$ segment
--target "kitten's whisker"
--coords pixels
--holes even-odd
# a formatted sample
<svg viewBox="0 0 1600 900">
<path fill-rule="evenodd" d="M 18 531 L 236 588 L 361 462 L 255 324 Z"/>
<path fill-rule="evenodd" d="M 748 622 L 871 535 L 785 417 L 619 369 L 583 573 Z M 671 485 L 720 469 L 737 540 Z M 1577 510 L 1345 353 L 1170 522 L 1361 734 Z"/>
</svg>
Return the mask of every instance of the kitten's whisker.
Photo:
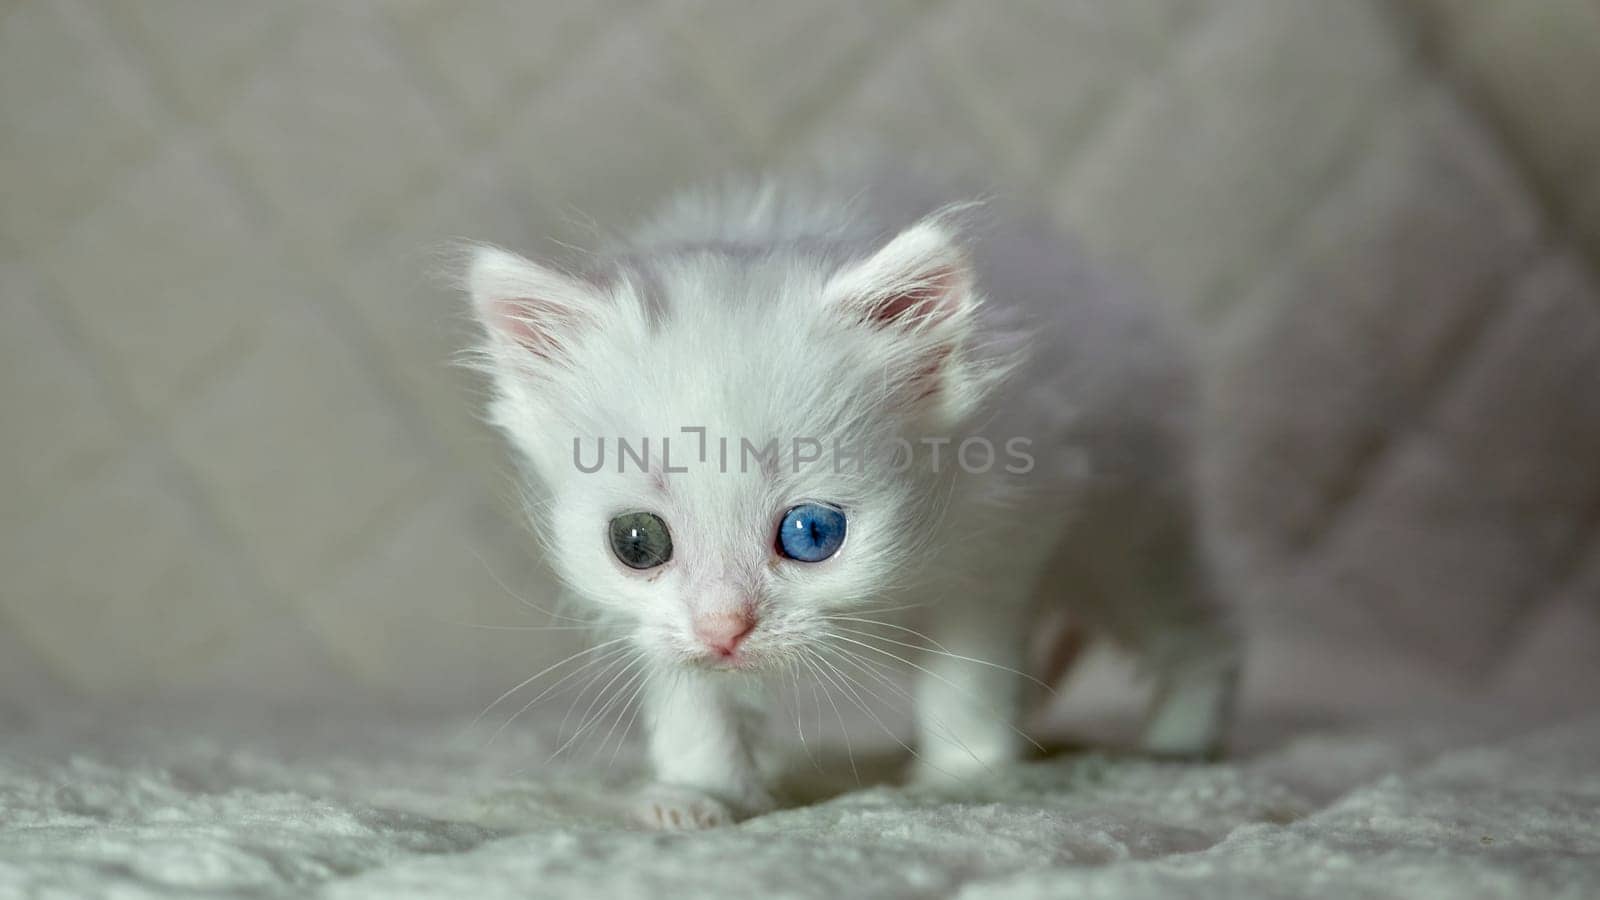
<svg viewBox="0 0 1600 900">
<path fill-rule="evenodd" d="M 803 725 L 803 714 L 799 694 L 800 689 L 798 672 L 795 660 L 792 656 L 787 662 L 785 669 L 789 676 L 792 684 L 792 691 L 788 694 L 795 716 L 797 735 L 807 758 L 817 770 L 821 771 L 820 765 L 809 749 Z"/>
<path fill-rule="evenodd" d="M 914 698 L 900 686 L 878 674 L 867 669 L 862 664 L 863 660 L 858 659 L 845 648 L 830 646 L 825 648 L 842 662 L 849 663 L 859 671 L 872 676 L 896 694 L 914 704 Z M 849 679 L 855 686 L 868 693 L 871 698 L 883 706 L 891 705 L 884 697 L 863 683 L 853 678 Z M 915 758 L 921 759 L 919 752 L 908 745 L 879 721 L 880 728 L 884 728 L 891 738 Z M 846 673 L 841 672 L 842 676 L 849 677 Z"/>
<path fill-rule="evenodd" d="M 477 725 L 488 712 L 512 695 L 547 674 L 574 660 L 606 647 L 617 644 L 627 638 L 623 637 L 603 642 L 576 652 L 556 663 L 536 673 L 505 692 L 483 709 L 472 721 L 468 726 L 469 730 Z"/>
<path fill-rule="evenodd" d="M 653 672 L 642 681 L 627 703 L 633 707 L 622 732 L 618 738 L 617 743 L 607 767 L 608 774 L 614 766 L 618 755 L 626 742 L 628 737 L 643 706 L 641 698 L 657 675 Z"/>
<path fill-rule="evenodd" d="M 786 655 L 781 671 L 782 675 L 789 677 L 789 684 L 782 684 L 782 700 L 786 716 L 794 715 L 795 733 L 800 740 L 800 746 L 806 754 L 806 759 L 811 759 L 811 748 L 805 742 L 805 725 L 800 719 L 800 677 L 795 671 L 795 661 L 793 655 Z"/>
<path fill-rule="evenodd" d="M 823 684 L 821 694 L 826 697 L 836 716 L 847 751 L 847 757 L 853 778 L 858 786 L 861 784 L 860 775 L 853 757 L 853 747 L 849 734 L 849 730 L 838 707 L 826 685 Z M 806 654 L 802 659 L 818 681 L 814 685 L 818 683 L 823 677 L 823 673 L 814 660 L 820 659 L 815 652 L 807 649 Z"/>
<path fill-rule="evenodd" d="M 855 645 L 890 658 L 915 669 L 950 687 L 976 707 L 982 709 L 984 705 L 968 691 L 936 672 L 906 658 L 858 640 L 841 635 L 835 632 L 828 632 L 829 637 Z M 1045 752 L 1045 748 L 1033 738 L 1002 717 L 995 716 L 996 720 L 1002 722 L 1013 732 L 1025 740 L 1041 752 Z"/>
<path fill-rule="evenodd" d="M 919 708 L 914 696 L 902 686 L 894 682 L 888 673 L 892 673 L 885 664 L 876 662 L 846 648 L 830 647 L 836 653 L 859 668 L 863 668 L 880 682 L 910 703 L 922 720 L 937 727 L 943 737 L 958 747 L 981 766 L 987 768 L 987 764 L 968 746 L 942 718 L 931 717 L 927 710 Z M 937 771 L 948 775 L 949 773 L 935 767 Z"/>
<path fill-rule="evenodd" d="M 598 711 L 593 710 L 600 698 L 606 696 L 613 684 L 625 674 L 631 671 L 642 661 L 642 657 L 635 657 L 612 677 L 591 702 L 579 727 L 547 760 L 547 763 L 556 759 L 601 720 L 627 689 L 627 685 L 617 692 L 611 694 Z M 643 670 L 633 675 L 627 684 L 631 685 L 633 680 L 642 676 Z"/>
<path fill-rule="evenodd" d="M 937 645 L 931 647 L 903 642 L 862 630 L 839 626 L 837 630 L 899 646 L 931 653 L 952 659 L 984 666 L 1021 677 L 1044 689 L 1053 695 L 1057 692 L 1054 687 L 1033 676 L 1019 670 L 978 658 L 957 654 Z"/>
<path fill-rule="evenodd" d="M 557 729 L 557 741 L 566 731 L 566 726 L 578 704 L 596 682 L 610 674 L 612 679 L 596 691 L 579 722 L 586 722 L 596 706 L 609 688 L 626 673 L 642 657 L 639 652 L 622 656 L 611 663 L 603 670 L 591 677 L 574 698 Z"/>
<path fill-rule="evenodd" d="M 890 738 L 914 758 L 921 760 L 920 754 L 891 729 L 882 720 L 861 697 L 856 688 L 864 690 L 878 703 L 887 705 L 885 700 L 875 692 L 851 678 L 834 664 L 819 656 L 819 660 L 842 680 L 851 697 L 859 709 L 871 719 Z M 829 648 L 836 652 L 838 648 Z"/>
<path fill-rule="evenodd" d="M 530 631 L 541 632 L 564 631 L 592 631 L 598 626 L 592 625 L 556 625 L 546 626 L 467 622 L 447 620 L 435 620 L 442 624 L 468 628 L 501 631 Z"/>
<path fill-rule="evenodd" d="M 480 553 L 475 549 L 470 549 L 471 552 L 494 582 L 506 593 L 521 604 L 557 620 L 565 621 L 582 626 L 593 626 L 591 622 L 559 614 L 541 607 L 511 589 L 498 575 Z"/>
<path fill-rule="evenodd" d="M 859 695 L 854 693 L 847 679 L 824 657 L 815 655 L 816 670 L 821 678 L 826 679 L 825 690 L 832 704 L 832 691 L 827 690 L 828 684 L 838 691 L 845 699 L 864 711 L 864 704 Z M 847 752 L 851 754 L 852 772 L 859 786 L 860 777 L 853 760 L 853 748 L 849 736 L 849 727 L 842 718 L 839 709 L 835 703 L 834 709 L 847 745 Z"/>
<path fill-rule="evenodd" d="M 820 618 L 830 621 L 847 621 L 892 629 L 913 635 L 927 642 L 929 646 L 948 652 L 948 648 L 924 633 L 907 627 L 871 618 L 855 616 L 827 615 Z"/>
<path fill-rule="evenodd" d="M 526 703 L 502 723 L 493 734 L 488 743 L 492 744 L 515 720 L 546 698 L 555 694 L 562 685 L 586 671 L 598 665 L 604 666 L 602 672 L 610 669 L 629 648 L 623 647 L 613 649 L 602 655 L 589 660 L 582 665 L 565 674 Z"/>
<path fill-rule="evenodd" d="M 616 703 L 615 713 L 611 716 L 611 722 L 595 749 L 596 756 L 605 752 L 605 748 L 612 738 L 624 719 L 630 701 L 637 689 L 638 685 L 648 678 L 649 672 L 648 666 L 645 666 L 628 679 L 618 690 L 614 696 Z M 620 744 L 613 752 L 613 760 L 620 749 Z M 601 716 L 598 721 L 603 722 L 605 717 Z"/>
<path fill-rule="evenodd" d="M 887 613 L 923 608 L 929 605 L 928 603 L 909 603 L 886 607 L 879 607 L 867 606 L 861 609 L 861 612 L 882 614 Z"/>
<path fill-rule="evenodd" d="M 813 694 L 813 702 L 815 713 L 815 720 L 820 738 L 824 726 L 823 716 L 821 708 L 821 699 L 819 685 L 814 677 L 809 680 L 809 685 Z"/>
<path fill-rule="evenodd" d="M 628 699 L 622 702 L 611 725 L 597 747 L 596 753 L 602 753 L 619 725 L 627 708 L 628 704 L 637 693 L 636 683 L 641 684 L 649 679 L 649 667 L 645 666 L 617 691 L 616 697 L 620 698 L 626 695 Z M 621 746 L 620 741 L 612 756 L 612 764 L 615 758 Z"/>
<path fill-rule="evenodd" d="M 526 707 L 531 707 L 547 697 L 553 697 L 566 692 L 560 688 L 565 683 L 589 671 L 589 679 L 581 687 L 577 687 L 577 692 L 580 697 L 596 679 L 602 677 L 620 662 L 628 658 L 628 654 L 633 651 L 631 646 L 614 647 L 603 655 L 586 662 L 583 666 L 568 673 L 556 682 L 548 686 L 540 695 L 529 701 Z M 598 671 L 591 671 L 598 667 Z"/>
</svg>

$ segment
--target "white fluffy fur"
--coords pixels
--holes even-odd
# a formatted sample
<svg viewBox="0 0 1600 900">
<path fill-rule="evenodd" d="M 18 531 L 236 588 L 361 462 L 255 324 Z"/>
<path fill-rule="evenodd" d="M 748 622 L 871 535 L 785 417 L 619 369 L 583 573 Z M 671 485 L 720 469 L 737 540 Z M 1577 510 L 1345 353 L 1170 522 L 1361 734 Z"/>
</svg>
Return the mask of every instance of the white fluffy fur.
<svg viewBox="0 0 1600 900">
<path fill-rule="evenodd" d="M 661 826 L 716 824 L 773 805 L 757 763 L 748 709 L 764 674 L 818 670 L 852 639 L 832 616 L 882 616 L 906 605 L 935 650 L 919 660 L 920 770 L 929 777 L 949 777 L 1016 758 L 1025 748 L 1017 726 L 1023 711 L 1025 648 L 1044 618 L 1110 636 L 1146 655 L 1158 686 L 1149 742 L 1156 750 L 1193 754 L 1217 748 L 1231 693 L 1234 645 L 1215 615 L 1209 569 L 1195 540 L 1188 470 L 1186 372 L 1180 355 L 1146 312 L 1091 275 L 1047 228 L 984 221 L 978 210 L 907 191 L 844 195 L 789 181 L 687 194 L 627 243 L 566 272 L 483 247 L 470 265 L 469 290 L 487 336 L 481 351 L 497 388 L 491 411 L 539 491 L 536 520 L 556 571 L 588 607 L 641 651 L 651 677 L 645 699 L 658 786 L 644 793 L 640 815 Z M 848 513 L 848 539 L 836 557 L 801 564 L 774 553 L 774 528 L 785 509 L 805 500 L 832 502 Z M 646 573 L 619 565 L 607 543 L 610 518 L 638 509 L 658 513 L 672 530 L 674 557 Z M 752 610 L 759 622 L 741 647 L 737 673 L 709 665 L 693 622 Z M 922 452 L 901 472 L 874 455 L 863 470 L 831 463 L 833 441 L 852 449 L 908 441 Z M 1002 454 L 986 474 L 954 463 L 965 439 L 984 438 Z M 650 438 L 650 471 L 618 471 L 615 440 Z M 739 471 L 739 438 L 783 447 L 779 463 Z M 589 475 L 574 466 L 574 438 L 592 461 L 597 438 L 607 441 L 606 467 Z M 817 439 L 824 459 L 795 471 L 793 438 Z M 1004 447 L 1020 438 L 1033 463 L 1026 473 L 1007 471 Z M 731 439 L 729 471 L 719 469 L 718 437 Z M 934 472 L 928 440 L 949 440 Z M 708 460 L 698 459 L 697 427 L 707 428 Z"/>
</svg>

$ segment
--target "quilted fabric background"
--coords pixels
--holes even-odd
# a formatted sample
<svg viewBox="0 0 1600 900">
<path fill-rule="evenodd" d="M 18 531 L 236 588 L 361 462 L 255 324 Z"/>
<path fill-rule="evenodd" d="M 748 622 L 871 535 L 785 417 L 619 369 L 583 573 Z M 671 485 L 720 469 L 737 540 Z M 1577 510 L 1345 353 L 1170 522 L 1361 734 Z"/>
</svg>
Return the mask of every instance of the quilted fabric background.
<svg viewBox="0 0 1600 900">
<path fill-rule="evenodd" d="M 477 385 L 449 364 L 465 337 L 459 301 L 430 273 L 439 243 L 467 235 L 535 252 L 626 221 L 686 181 L 785 160 L 865 138 L 978 166 L 1019 195 L 1039 199 L 1095 253 L 1142 280 L 1198 328 L 1217 410 L 1212 471 L 1221 532 L 1265 631 L 1252 689 L 1382 698 L 1398 680 L 1443 695 L 1578 696 L 1595 685 L 1600 629 L 1600 187 L 1600 4 L 1269 0 L 1121 0 L 1117 2 L 596 0 L 586 3 L 8 0 L 0 15 L 0 696 L 250 695 L 290 700 L 347 692 L 427 705 L 492 697 L 562 641 L 477 625 L 535 623 L 550 591 L 510 504 L 500 450 L 475 418 Z"/>
</svg>

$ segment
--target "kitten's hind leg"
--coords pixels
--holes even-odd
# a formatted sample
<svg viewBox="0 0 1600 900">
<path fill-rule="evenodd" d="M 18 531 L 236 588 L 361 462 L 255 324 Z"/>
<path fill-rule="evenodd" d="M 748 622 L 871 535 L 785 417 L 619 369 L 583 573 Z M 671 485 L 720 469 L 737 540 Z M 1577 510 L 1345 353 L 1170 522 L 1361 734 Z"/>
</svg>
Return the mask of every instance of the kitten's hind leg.
<svg viewBox="0 0 1600 900">
<path fill-rule="evenodd" d="M 1153 755 L 1184 758 L 1210 758 L 1221 754 L 1232 715 L 1239 673 L 1239 653 L 1236 639 L 1220 626 L 1166 635 L 1165 645 L 1155 660 L 1156 682 L 1140 743 L 1143 750 Z"/>
<path fill-rule="evenodd" d="M 1178 513 L 1167 516 L 1154 515 L 1157 524 L 1138 541 L 1131 542 L 1128 556 L 1111 556 L 1115 583 L 1125 585 L 1123 598 L 1103 611 L 1124 643 L 1140 652 L 1144 670 L 1154 675 L 1155 684 L 1140 743 L 1144 751 L 1160 756 L 1203 758 L 1221 754 L 1227 739 L 1241 663 L 1241 643 L 1227 604 L 1221 601 L 1226 590 L 1191 518 Z"/>
</svg>

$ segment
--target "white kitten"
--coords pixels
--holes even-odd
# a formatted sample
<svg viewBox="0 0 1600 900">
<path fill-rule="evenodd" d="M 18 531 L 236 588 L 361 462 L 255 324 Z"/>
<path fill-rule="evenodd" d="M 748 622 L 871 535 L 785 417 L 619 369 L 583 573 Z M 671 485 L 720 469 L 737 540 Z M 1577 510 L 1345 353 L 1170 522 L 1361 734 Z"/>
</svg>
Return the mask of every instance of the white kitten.
<svg viewBox="0 0 1600 900">
<path fill-rule="evenodd" d="M 774 802 L 754 760 L 747 690 L 766 675 L 812 670 L 849 641 L 869 640 L 848 617 L 910 605 L 938 650 L 922 658 L 917 692 L 922 774 L 959 775 L 1021 756 L 1025 648 L 1048 618 L 1111 637 L 1143 654 L 1157 682 L 1145 740 L 1151 751 L 1194 755 L 1218 749 L 1232 694 L 1237 653 L 1217 610 L 1195 528 L 1187 444 L 1188 372 L 1149 314 L 1094 278 L 1048 228 L 990 222 L 973 206 L 949 206 L 907 190 L 841 195 L 793 181 L 687 194 L 625 244 L 566 272 L 487 247 L 477 250 L 467 279 L 497 393 L 490 411 L 542 494 L 537 523 L 562 579 L 645 654 L 657 675 L 645 699 L 656 782 L 637 809 L 649 823 L 669 827 L 715 824 L 768 809 Z"/>
</svg>

